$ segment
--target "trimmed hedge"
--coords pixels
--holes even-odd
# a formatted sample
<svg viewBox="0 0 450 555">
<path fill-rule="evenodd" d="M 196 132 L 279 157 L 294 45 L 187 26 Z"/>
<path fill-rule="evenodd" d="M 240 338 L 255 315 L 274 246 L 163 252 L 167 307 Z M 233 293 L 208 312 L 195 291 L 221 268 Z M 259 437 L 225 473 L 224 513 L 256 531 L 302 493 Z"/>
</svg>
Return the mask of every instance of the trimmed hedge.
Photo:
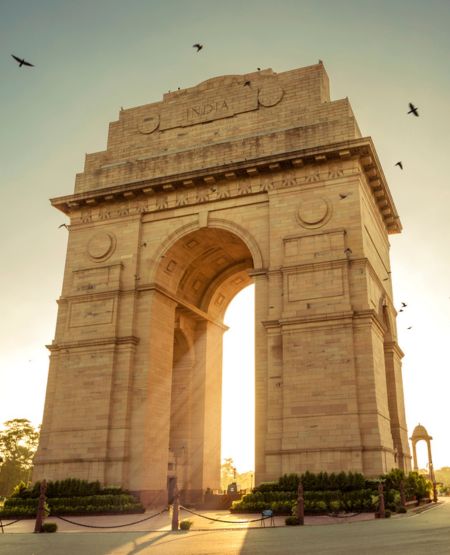
<svg viewBox="0 0 450 555">
<path fill-rule="evenodd" d="M 341 511 L 350 512 L 369 512 L 377 510 L 379 503 L 378 487 L 381 481 L 385 485 L 384 493 L 386 509 L 394 512 L 400 505 L 400 498 L 399 485 L 403 481 L 407 499 L 416 498 L 429 498 L 431 485 L 427 479 L 416 472 L 411 472 L 406 476 L 402 470 L 396 469 L 376 480 L 372 479 L 366 480 L 362 474 L 351 472 L 330 473 L 322 472 L 315 474 L 306 471 L 303 475 L 293 474 L 285 474 L 276 482 L 264 482 L 255 487 L 252 494 L 245 495 L 242 500 L 233 502 L 231 512 L 252 512 L 256 513 L 271 508 L 275 514 L 289 514 L 293 510 L 295 514 L 298 487 L 301 479 L 304 489 L 305 513 L 312 514 L 336 513 Z"/>
<path fill-rule="evenodd" d="M 46 495 L 47 498 L 80 497 L 84 497 L 98 495 L 117 495 L 129 493 L 120 487 L 102 487 L 99 481 L 90 482 L 73 478 L 69 478 L 64 480 L 51 481 L 47 482 Z M 40 482 L 36 482 L 31 488 L 27 487 L 23 483 L 18 485 L 11 498 L 18 498 L 23 499 L 34 498 L 38 498 L 40 493 Z"/>
<path fill-rule="evenodd" d="M 146 512 L 141 504 L 136 502 L 119 504 L 106 503 L 102 504 L 85 504 L 81 503 L 75 504 L 71 498 L 60 498 L 61 504 L 56 507 L 49 505 L 50 511 L 50 515 L 77 515 L 79 516 L 89 514 L 133 514 Z M 0 511 L 0 518 L 23 517 L 36 517 L 37 507 L 27 506 L 11 506 Z M 65 500 L 67 504 L 61 502 Z"/>
<path fill-rule="evenodd" d="M 61 481 L 48 482 L 46 503 L 51 515 L 117 514 L 143 513 L 145 509 L 132 495 L 117 487 L 109 487 L 101 488 L 100 483 L 73 479 L 69 479 Z M 40 485 L 39 481 L 31 488 L 27 488 L 24 483 L 18 485 L 13 495 L 5 501 L 3 510 L 0 510 L 0 517 L 6 518 L 13 517 L 32 517 L 36 515 Z M 79 495 L 74 495 L 75 491 Z M 56 495 L 61 493 L 65 495 Z"/>
<path fill-rule="evenodd" d="M 375 486 L 375 481 L 372 485 L 366 481 L 363 475 L 359 473 L 347 472 L 333 473 L 321 472 L 314 474 L 308 471 L 301 475 L 295 474 L 286 474 L 280 477 L 278 482 L 264 482 L 254 488 L 254 492 L 258 491 L 262 493 L 270 491 L 296 492 L 301 479 L 305 491 L 342 491 L 340 492 L 355 491 L 365 489 L 370 489 Z"/>
<path fill-rule="evenodd" d="M 305 512 L 309 514 L 320 514 L 343 511 L 350 512 L 371 511 L 376 509 L 378 501 L 378 496 L 374 495 L 373 491 L 369 489 L 363 489 L 349 492 L 331 491 L 306 491 L 304 494 Z M 267 509 L 273 510 L 274 514 L 281 515 L 290 514 L 295 510 L 297 499 L 297 494 L 293 492 L 256 492 L 254 493 L 245 495 L 242 500 L 233 502 L 231 512 L 236 513 L 249 513 L 260 512 Z"/>
</svg>

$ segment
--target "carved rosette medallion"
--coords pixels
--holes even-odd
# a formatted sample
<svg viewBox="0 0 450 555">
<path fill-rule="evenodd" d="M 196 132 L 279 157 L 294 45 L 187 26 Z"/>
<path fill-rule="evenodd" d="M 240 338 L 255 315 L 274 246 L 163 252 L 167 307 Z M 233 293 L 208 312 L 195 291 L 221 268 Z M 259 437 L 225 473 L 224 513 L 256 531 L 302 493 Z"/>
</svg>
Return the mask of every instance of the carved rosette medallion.
<svg viewBox="0 0 450 555">
<path fill-rule="evenodd" d="M 332 210 L 331 206 L 327 200 L 321 197 L 308 196 L 304 198 L 299 205 L 297 212 L 297 219 L 301 226 L 307 228 L 317 228 L 322 226 L 330 220 Z"/>
<path fill-rule="evenodd" d="M 141 134 L 150 134 L 158 128 L 160 120 L 159 113 L 148 115 L 141 119 L 138 124 L 138 129 Z"/>
<path fill-rule="evenodd" d="M 275 83 L 271 83 L 263 85 L 258 94 L 258 98 L 259 104 L 265 107 L 270 107 L 274 106 L 280 102 L 283 96 L 284 92 L 278 83 L 274 82 Z"/>
<path fill-rule="evenodd" d="M 116 238 L 112 233 L 108 232 L 101 231 L 94 234 L 89 241 L 87 247 L 87 252 L 89 257 L 96 262 L 101 262 L 109 258 L 113 253 L 115 249 L 116 245 Z"/>
</svg>

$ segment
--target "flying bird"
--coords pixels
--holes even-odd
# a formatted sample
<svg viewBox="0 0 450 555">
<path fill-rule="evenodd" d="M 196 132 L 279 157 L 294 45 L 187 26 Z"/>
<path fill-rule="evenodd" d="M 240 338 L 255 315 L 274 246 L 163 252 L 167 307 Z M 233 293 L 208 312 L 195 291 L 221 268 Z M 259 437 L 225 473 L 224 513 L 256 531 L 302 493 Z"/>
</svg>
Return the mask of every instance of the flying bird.
<svg viewBox="0 0 450 555">
<path fill-rule="evenodd" d="M 346 248 L 344 252 L 346 254 L 351 254 L 352 252 L 353 251 L 349 248 Z"/>
<path fill-rule="evenodd" d="M 12 54 L 11 55 L 16 61 L 19 65 L 19 67 L 22 67 L 23 65 L 31 67 L 34 67 L 34 65 L 28 62 L 24 59 L 22 59 Z"/>
<path fill-rule="evenodd" d="M 407 304 L 403 302 L 401 302 L 402 308 L 408 307 L 407 306 Z"/>
<path fill-rule="evenodd" d="M 65 223 L 64 223 L 60 225 L 59 224 L 58 229 L 59 229 L 63 227 L 66 227 L 64 228 L 69 229 L 68 225 Z"/>
<path fill-rule="evenodd" d="M 339 195 L 340 199 L 344 199 L 348 197 L 351 193 L 339 193 Z"/>
<path fill-rule="evenodd" d="M 409 105 L 410 110 L 406 113 L 410 114 L 411 113 L 415 115 L 413 116 L 419 117 L 418 108 L 416 107 L 410 102 Z"/>
<path fill-rule="evenodd" d="M 257 67 L 257 71 L 261 71 L 261 68 L 259 67 Z"/>
<path fill-rule="evenodd" d="M 245 81 L 244 86 L 250 86 L 251 84 L 251 82 L 249 81 Z"/>
<path fill-rule="evenodd" d="M 198 52 L 203 48 L 203 45 L 198 43 L 194 44 L 193 47 L 197 49 L 197 53 Z"/>
<path fill-rule="evenodd" d="M 403 169 L 403 165 L 401 161 L 400 161 L 396 163 L 395 166 L 399 166 L 402 171 Z"/>
<path fill-rule="evenodd" d="M 408 330 L 412 329 L 412 326 L 410 326 L 407 328 Z"/>
<path fill-rule="evenodd" d="M 389 281 L 389 278 L 384 278 L 383 281 Z"/>
</svg>

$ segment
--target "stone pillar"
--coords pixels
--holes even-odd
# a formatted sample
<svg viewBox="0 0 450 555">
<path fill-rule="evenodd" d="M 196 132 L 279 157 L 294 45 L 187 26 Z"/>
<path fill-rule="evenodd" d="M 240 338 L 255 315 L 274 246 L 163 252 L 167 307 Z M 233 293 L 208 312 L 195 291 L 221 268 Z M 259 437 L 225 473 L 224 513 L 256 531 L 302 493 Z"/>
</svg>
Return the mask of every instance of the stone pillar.
<svg viewBox="0 0 450 555">
<path fill-rule="evenodd" d="M 417 455 L 416 450 L 416 441 L 414 441 L 412 442 L 413 458 L 413 469 L 414 471 L 418 471 Z"/>
<path fill-rule="evenodd" d="M 264 271 L 249 272 L 254 279 L 255 287 L 255 468 L 254 485 L 269 479 L 269 473 L 271 463 L 266 456 L 266 446 L 268 430 L 268 426 L 267 415 L 269 410 L 268 393 L 268 355 L 269 351 L 267 333 L 263 323 L 267 319 L 269 287 L 268 278 Z M 277 475 L 278 470 L 274 469 Z"/>
<path fill-rule="evenodd" d="M 215 489 L 220 488 L 220 460 L 221 426 L 222 382 L 222 336 L 224 329 L 216 324 L 207 320 L 198 322 L 195 341 L 195 362 L 193 371 L 192 392 L 192 440 L 190 458 L 191 473 L 190 484 L 187 486 L 190 492 L 189 497 L 191 501 L 200 501 L 206 488 Z"/>
<path fill-rule="evenodd" d="M 157 289 L 141 292 L 137 315 L 139 328 L 143 333 L 136 352 L 133 381 L 131 411 L 130 466 L 128 486 L 130 490 L 139 494 L 142 502 L 147 506 L 159 506 L 167 503 L 167 483 L 169 451 L 173 349 L 176 302 Z"/>
<path fill-rule="evenodd" d="M 411 465 L 411 458 L 408 441 L 402 382 L 401 367 L 401 359 L 403 354 L 396 343 L 392 342 L 385 342 L 384 348 L 388 399 L 390 422 L 392 436 L 394 448 L 397 450 L 397 462 L 396 466 L 406 472 L 410 471 Z"/>
</svg>

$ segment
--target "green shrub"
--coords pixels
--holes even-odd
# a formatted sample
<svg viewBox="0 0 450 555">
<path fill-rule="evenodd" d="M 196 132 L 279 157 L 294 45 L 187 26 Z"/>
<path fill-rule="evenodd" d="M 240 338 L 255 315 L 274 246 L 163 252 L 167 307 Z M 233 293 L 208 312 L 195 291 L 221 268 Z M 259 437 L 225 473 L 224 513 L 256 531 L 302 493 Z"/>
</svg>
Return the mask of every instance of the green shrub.
<svg viewBox="0 0 450 555">
<path fill-rule="evenodd" d="M 13 518 L 19 518 L 36 517 L 36 508 L 24 507 L 13 507 L 15 506 L 0 510 L 0 519 Z"/>
<path fill-rule="evenodd" d="M 193 521 L 185 519 L 185 520 L 180 521 L 179 526 L 181 531 L 182 530 L 189 530 L 191 527 L 193 523 Z"/>
<path fill-rule="evenodd" d="M 297 491 L 300 481 L 300 475 L 293 473 L 291 474 L 286 474 L 279 478 L 278 484 L 281 491 Z"/>
<path fill-rule="evenodd" d="M 432 490 L 432 485 L 430 481 L 425 477 L 417 472 L 413 471 L 408 474 L 406 479 L 405 488 L 407 499 L 411 499 L 415 497 L 418 501 L 424 498 L 429 498 Z"/>
<path fill-rule="evenodd" d="M 270 502 L 261 501 L 257 502 L 253 502 L 233 501 L 231 508 L 231 513 L 258 513 L 271 508 Z"/>
<path fill-rule="evenodd" d="M 43 533 L 53 533 L 57 531 L 57 524 L 52 522 L 45 522 L 47 523 L 43 523 L 40 530 Z"/>
<path fill-rule="evenodd" d="M 291 514 L 292 507 L 293 503 L 293 501 L 275 501 L 277 502 L 272 502 L 270 507 L 273 512 L 274 515 L 283 515 L 287 514 L 287 515 Z"/>
<path fill-rule="evenodd" d="M 405 507 L 401 506 L 397 506 L 396 508 L 396 512 L 399 513 L 406 513 L 407 511 L 407 509 Z"/>
<path fill-rule="evenodd" d="M 69 478 L 64 480 L 51 481 L 47 482 L 46 496 L 50 498 L 75 497 L 82 497 L 103 494 L 118 495 L 128 493 L 120 487 L 108 486 L 102 488 L 99 481 L 90 482 L 83 480 L 73 478 Z M 31 488 L 26 487 L 23 483 L 17 485 L 11 497 L 24 499 L 29 498 L 38 498 L 40 491 L 40 482 L 36 482 Z"/>
<path fill-rule="evenodd" d="M 403 470 L 399 469 L 393 469 L 388 473 L 381 476 L 380 475 L 380 479 L 384 482 L 385 489 L 391 489 L 400 490 L 400 485 L 402 481 L 405 482 L 406 476 Z"/>
<path fill-rule="evenodd" d="M 288 516 L 285 520 L 285 524 L 288 526 L 295 526 L 300 524 L 299 519 L 295 516 Z"/>
<path fill-rule="evenodd" d="M 341 502 L 338 500 L 331 500 L 329 504 L 329 508 L 331 512 L 337 513 L 340 511 L 341 507 Z"/>
<path fill-rule="evenodd" d="M 88 514 L 111 513 L 143 513 L 145 509 L 132 495 L 124 494 L 119 495 L 98 495 L 81 497 L 63 498 L 48 498 L 46 504 L 51 515 L 58 515 Z M 2 517 L 13 516 L 34 516 L 36 513 L 38 500 L 32 498 L 28 499 L 10 498 L 5 503 L 5 508 L 0 513 Z"/>
<path fill-rule="evenodd" d="M 277 482 L 263 482 L 256 486 L 253 490 L 254 493 L 259 492 L 263 493 L 265 492 L 269 492 L 280 491 L 279 483 Z"/>
<path fill-rule="evenodd" d="M 35 512 L 37 509 L 38 499 L 34 498 L 17 498 L 11 497 L 6 499 L 4 503 L 4 508 L 10 508 L 14 507 L 19 508 L 32 508 Z"/>
<path fill-rule="evenodd" d="M 25 483 L 26 482 L 20 481 L 14 488 L 11 497 L 19 497 L 25 496 L 29 493 L 29 489 Z"/>
</svg>

